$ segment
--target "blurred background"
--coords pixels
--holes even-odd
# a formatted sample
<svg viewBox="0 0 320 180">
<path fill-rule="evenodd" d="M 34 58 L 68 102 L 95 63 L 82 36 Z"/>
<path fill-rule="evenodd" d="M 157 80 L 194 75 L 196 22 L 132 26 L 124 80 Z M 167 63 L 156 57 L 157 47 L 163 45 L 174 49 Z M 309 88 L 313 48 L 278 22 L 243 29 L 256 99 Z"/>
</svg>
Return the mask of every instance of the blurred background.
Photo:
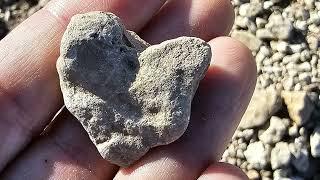
<svg viewBox="0 0 320 180">
<path fill-rule="evenodd" d="M 258 71 L 258 79 L 256 89 L 247 111 L 223 156 L 221 161 L 227 162 L 236 165 L 245 171 L 251 180 L 263 180 L 320 180 L 320 102 L 319 98 L 320 72 L 320 0 L 232 0 L 236 16 L 235 23 L 230 35 L 244 43 L 251 49 L 256 60 Z M 16 26 L 28 17 L 43 7 L 49 0 L 0 0 L 0 40 Z"/>
</svg>

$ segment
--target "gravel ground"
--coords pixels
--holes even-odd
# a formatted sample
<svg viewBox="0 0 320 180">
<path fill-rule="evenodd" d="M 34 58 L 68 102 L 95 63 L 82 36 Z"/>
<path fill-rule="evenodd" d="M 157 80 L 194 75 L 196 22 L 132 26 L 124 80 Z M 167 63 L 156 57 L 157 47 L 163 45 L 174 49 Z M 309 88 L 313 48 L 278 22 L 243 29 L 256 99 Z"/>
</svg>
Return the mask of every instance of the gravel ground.
<svg viewBox="0 0 320 180">
<path fill-rule="evenodd" d="M 258 80 L 256 90 L 247 111 L 221 160 L 238 166 L 246 172 L 250 179 L 259 180 L 268 180 L 272 179 L 279 180 L 320 180 L 320 101 L 319 97 L 320 71 L 320 0 L 232 0 L 236 14 L 235 24 L 230 35 L 246 44 L 252 51 L 256 59 L 258 70 Z M 49 0 L 24 0 L 0 0 L 0 40 L 14 27 L 46 4 Z"/>
<path fill-rule="evenodd" d="M 228 148 L 224 154 L 222 160 L 238 166 L 244 170 L 251 179 L 300 180 L 305 179 L 320 180 L 320 104 L 319 100 L 320 66 L 319 58 L 320 54 L 320 4 L 319 0 L 270 0 L 266 1 L 258 0 L 232 0 L 236 14 L 235 24 L 232 31 L 231 36 L 241 41 L 251 49 L 255 57 L 258 69 L 258 80 L 256 90 L 246 113 Z"/>
<path fill-rule="evenodd" d="M 7 33 L 24 20 L 42 7 L 48 2 L 51 0 L 0 0 L 0 39 L 2 39 Z"/>
</svg>

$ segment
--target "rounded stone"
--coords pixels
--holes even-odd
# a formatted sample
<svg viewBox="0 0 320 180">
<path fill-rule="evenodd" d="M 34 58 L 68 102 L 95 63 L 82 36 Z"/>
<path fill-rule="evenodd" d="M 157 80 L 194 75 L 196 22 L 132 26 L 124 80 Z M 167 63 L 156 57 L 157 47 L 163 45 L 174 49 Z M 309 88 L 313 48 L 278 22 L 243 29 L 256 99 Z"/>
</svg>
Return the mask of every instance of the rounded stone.
<svg viewBox="0 0 320 180">
<path fill-rule="evenodd" d="M 204 40 L 192 37 L 182 37 L 164 42 L 158 45 L 150 46 L 134 33 L 126 30 L 120 19 L 111 13 L 97 12 L 75 15 L 71 20 L 61 41 L 60 56 L 57 62 L 57 68 L 60 78 L 60 83 L 66 107 L 81 123 L 103 157 L 113 163 L 122 166 L 129 166 L 140 158 L 152 147 L 168 144 L 178 139 L 185 131 L 189 122 L 192 100 L 200 81 L 204 76 L 211 59 L 211 48 Z"/>
</svg>

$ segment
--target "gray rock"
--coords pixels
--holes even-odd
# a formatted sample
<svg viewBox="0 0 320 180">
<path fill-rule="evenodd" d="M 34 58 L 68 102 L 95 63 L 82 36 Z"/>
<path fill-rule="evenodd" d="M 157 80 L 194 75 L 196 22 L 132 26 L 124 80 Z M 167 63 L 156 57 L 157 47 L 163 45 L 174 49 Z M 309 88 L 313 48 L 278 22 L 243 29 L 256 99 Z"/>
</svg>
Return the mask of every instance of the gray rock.
<svg viewBox="0 0 320 180">
<path fill-rule="evenodd" d="M 266 146 L 260 141 L 256 142 L 255 142 L 248 145 L 247 149 L 244 153 L 245 156 L 248 162 L 256 169 L 262 169 L 266 167 L 269 163 L 270 159 L 270 147 Z"/>
<path fill-rule="evenodd" d="M 244 130 L 243 131 L 243 138 L 247 141 L 249 141 L 252 137 L 254 134 L 254 130 L 252 129 L 246 129 Z"/>
<path fill-rule="evenodd" d="M 305 178 L 298 176 L 292 176 L 288 178 L 287 179 L 287 180 L 305 180 Z M 285 179 L 285 180 L 286 180 L 286 179 Z"/>
<path fill-rule="evenodd" d="M 268 180 L 266 179 L 271 180 L 270 176 L 271 178 L 272 176 L 272 172 L 267 170 L 262 170 L 260 171 L 261 177 L 262 179 L 260 180 Z"/>
<path fill-rule="evenodd" d="M 302 149 L 298 151 L 297 150 L 294 154 L 293 152 L 294 157 L 292 161 L 292 163 L 297 170 L 302 173 L 304 173 L 308 171 L 309 165 L 309 154 L 307 149 Z"/>
<path fill-rule="evenodd" d="M 308 72 L 312 70 L 312 68 L 310 62 L 304 62 L 300 64 L 299 64 L 297 68 L 299 71 L 304 72 Z"/>
<path fill-rule="evenodd" d="M 269 22 L 265 27 L 271 30 L 271 31 L 277 39 L 286 40 L 290 38 L 292 36 L 294 28 L 292 23 L 287 19 L 285 18 L 280 14 L 276 12 L 274 12 L 274 13 L 270 15 L 268 22 Z"/>
<path fill-rule="evenodd" d="M 297 138 L 296 138 L 294 142 L 289 145 L 289 149 L 291 153 L 293 156 L 291 163 L 297 170 L 298 171 L 302 173 L 306 173 L 308 170 L 310 165 L 309 158 L 309 152 L 307 146 L 307 141 L 305 137 L 301 136 Z"/>
<path fill-rule="evenodd" d="M 299 126 L 304 124 L 309 120 L 312 113 L 315 107 L 311 100 L 310 99 L 307 94 L 307 92 L 301 92 L 287 91 L 283 91 L 281 94 L 287 107 L 289 114 L 290 118 Z"/>
<path fill-rule="evenodd" d="M 251 169 L 253 170 L 250 170 L 246 173 L 249 179 L 252 180 L 256 180 L 260 179 L 260 175 L 259 172 L 255 171 L 257 170 Z"/>
<path fill-rule="evenodd" d="M 307 45 L 303 43 L 299 44 L 290 44 L 289 46 L 291 53 L 300 53 L 304 50 L 306 49 Z M 302 53 L 301 56 L 303 56 Z"/>
<path fill-rule="evenodd" d="M 287 167 L 291 164 L 290 163 L 292 157 L 291 153 L 289 149 L 289 144 L 285 142 L 280 142 L 275 145 L 276 146 L 272 149 L 271 154 L 271 166 L 273 170 L 280 168 Z"/>
<path fill-rule="evenodd" d="M 314 131 L 311 135 L 310 139 L 311 153 L 314 158 L 319 158 L 320 156 L 320 126 L 317 126 Z"/>
<path fill-rule="evenodd" d="M 264 28 L 267 23 L 267 20 L 263 19 L 264 18 L 257 17 L 255 21 L 258 29 Z"/>
<path fill-rule="evenodd" d="M 310 49 L 311 49 L 315 51 L 317 51 L 319 49 L 320 45 L 320 35 L 316 36 L 318 35 L 311 35 L 307 37 L 307 41 L 309 45 Z"/>
<path fill-rule="evenodd" d="M 270 45 L 273 51 L 277 51 L 283 53 L 289 53 L 291 51 L 288 42 L 284 41 L 272 41 L 271 40 Z"/>
<path fill-rule="evenodd" d="M 103 157 L 113 163 L 122 166 L 130 165 L 143 156 L 152 147 L 168 144 L 176 140 L 185 132 L 189 122 L 191 106 L 191 102 L 200 81 L 203 77 L 210 63 L 211 55 L 210 46 L 201 39 L 188 37 L 183 37 L 164 42 L 158 45 L 150 46 L 133 33 L 125 30 L 119 18 L 110 13 L 96 12 L 77 15 L 72 18 L 64 35 L 61 43 L 60 56 L 57 62 L 57 67 L 60 78 L 60 82 L 66 107 L 81 123 L 88 133 L 91 139 Z"/>
<path fill-rule="evenodd" d="M 261 3 L 257 2 L 252 2 L 254 3 L 250 2 L 252 3 L 246 3 L 241 5 L 239 9 L 239 13 L 241 16 L 248 17 L 255 17 L 263 11 L 263 7 Z"/>
<path fill-rule="evenodd" d="M 267 130 L 262 133 L 259 137 L 259 138 L 263 143 L 268 144 L 274 144 L 280 141 L 286 133 L 290 123 L 289 119 L 282 119 L 278 117 L 274 116 L 272 116 L 270 120 L 270 125 Z"/>
<path fill-rule="evenodd" d="M 231 35 L 234 38 L 240 41 L 244 44 L 250 49 L 253 51 L 258 51 L 261 45 L 262 45 L 262 41 L 254 35 L 252 33 L 245 31 L 233 31 Z"/>
<path fill-rule="evenodd" d="M 273 179 L 276 180 L 292 180 L 288 178 L 291 176 L 292 172 L 293 171 L 289 168 L 284 168 L 282 169 L 278 169 L 273 172 Z"/>
<path fill-rule="evenodd" d="M 299 53 L 295 53 L 295 54 L 285 56 L 282 61 L 284 64 L 287 64 L 291 62 L 297 63 L 300 59 L 300 55 L 301 56 Z"/>
<path fill-rule="evenodd" d="M 249 18 L 240 16 L 237 16 L 235 20 L 235 25 L 241 28 L 247 28 L 248 27 L 250 22 L 248 21 L 250 21 Z"/>
<path fill-rule="evenodd" d="M 242 129 L 247 129 L 261 126 L 261 125 L 265 124 L 266 121 L 279 110 L 281 109 L 282 105 L 282 101 L 279 92 L 272 89 L 264 90 L 260 90 L 256 89 L 253 95 L 249 105 L 240 123 L 239 128 Z"/>
<path fill-rule="evenodd" d="M 241 149 L 237 149 L 236 153 L 236 157 L 242 159 L 244 159 L 245 158 L 244 153 L 245 152 Z"/>
<path fill-rule="evenodd" d="M 264 1 L 263 6 L 264 9 L 268 9 L 272 8 L 272 7 L 274 4 L 274 2 L 270 1 Z"/>
<path fill-rule="evenodd" d="M 261 39 L 264 40 L 271 40 L 275 38 L 274 34 L 268 29 L 258 29 L 256 32 L 256 36 Z"/>
<path fill-rule="evenodd" d="M 288 132 L 289 136 L 294 137 L 298 136 L 299 134 L 298 130 L 298 126 L 295 124 L 289 128 Z"/>
</svg>

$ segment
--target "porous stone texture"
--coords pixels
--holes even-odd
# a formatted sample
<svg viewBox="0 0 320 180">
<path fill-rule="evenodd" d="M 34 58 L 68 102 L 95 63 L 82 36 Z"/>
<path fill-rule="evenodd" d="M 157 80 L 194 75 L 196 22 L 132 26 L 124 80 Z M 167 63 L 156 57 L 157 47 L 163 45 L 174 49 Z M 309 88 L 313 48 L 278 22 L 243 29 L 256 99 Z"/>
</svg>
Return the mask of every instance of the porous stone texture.
<svg viewBox="0 0 320 180">
<path fill-rule="evenodd" d="M 274 144 L 278 142 L 282 139 L 285 134 L 287 129 L 288 129 L 290 121 L 289 119 L 282 119 L 278 117 L 274 116 L 273 115 L 270 119 L 270 124 L 269 128 L 260 135 L 259 138 L 263 143 L 268 144 Z"/>
<path fill-rule="evenodd" d="M 285 142 L 280 142 L 275 145 L 276 146 L 272 149 L 271 154 L 271 165 L 273 170 L 275 170 L 282 167 L 288 167 L 290 164 L 290 160 L 291 162 L 292 157 L 291 153 L 289 149 L 289 144 Z"/>
<path fill-rule="evenodd" d="M 234 31 L 231 35 L 232 37 L 237 39 L 246 45 L 250 50 L 255 51 L 259 50 L 260 47 L 262 43 L 261 40 L 256 37 L 252 34 L 248 32 L 242 31 Z"/>
<path fill-rule="evenodd" d="M 283 91 L 281 94 L 284 100 L 287 105 L 287 107 L 289 115 L 294 122 L 298 125 L 300 125 L 304 124 L 309 120 L 312 113 L 315 107 L 314 106 L 314 105 L 308 96 L 307 92 L 295 92 Z"/>
<path fill-rule="evenodd" d="M 239 128 L 242 129 L 247 129 L 255 127 L 258 127 L 264 124 L 271 116 L 271 115 L 275 113 L 281 108 L 282 104 L 282 100 L 279 93 L 270 89 L 271 90 L 256 90 L 253 95 L 248 107 L 240 123 Z"/>
<path fill-rule="evenodd" d="M 211 57 L 211 50 L 209 45 L 201 39 L 190 37 L 182 37 L 164 42 L 158 45 L 150 46 L 132 32 L 127 31 L 119 18 L 110 13 L 96 12 L 76 15 L 71 20 L 61 42 L 60 56 L 57 62 L 57 67 L 60 78 L 60 82 L 66 107 L 83 125 L 102 156 L 106 159 L 115 164 L 122 166 L 130 165 L 141 157 L 152 147 L 168 144 L 178 139 L 185 131 L 189 122 L 192 100 L 200 81 L 203 77 L 210 63 Z"/>
<path fill-rule="evenodd" d="M 311 153 L 314 158 L 319 158 L 320 156 L 320 126 L 317 126 L 312 134 L 311 133 L 310 139 Z"/>
<path fill-rule="evenodd" d="M 232 33 L 233 37 L 242 41 L 254 50 L 253 54 L 256 60 L 258 78 L 256 91 L 268 89 L 276 89 L 275 93 L 282 90 L 291 91 L 305 91 L 318 93 L 317 102 L 310 118 L 302 124 L 298 125 L 289 115 L 288 110 L 288 106 L 295 101 L 283 103 L 281 109 L 263 121 L 265 123 L 246 129 L 238 129 L 234 135 L 231 142 L 222 159 L 241 168 L 253 179 L 257 178 L 259 173 L 259 179 L 264 180 L 320 180 L 320 163 L 317 151 L 320 152 L 319 144 L 319 137 L 316 129 L 319 125 L 320 113 L 320 93 L 319 89 L 320 81 L 320 0 L 231 0 L 236 15 Z M 292 154 L 289 166 L 282 166 L 277 169 L 272 169 L 272 161 L 263 169 L 255 169 L 242 155 L 249 145 L 258 141 L 261 141 L 259 137 L 270 125 L 270 121 L 272 116 L 290 120 L 290 126 L 288 131 L 280 141 L 289 144 L 293 142 L 295 138 L 306 138 L 305 144 L 308 151 L 309 158 L 301 158 L 310 161 L 310 170 L 302 172 L 295 167 L 300 167 L 293 164 L 294 155 Z M 0 38 L 4 36 L 20 22 L 25 18 L 41 8 L 48 0 L 5 0 L 0 3 Z M 262 113 L 265 108 L 264 106 L 252 106 Z M 264 144 L 272 149 L 276 149 L 277 144 Z M 311 170 L 314 168 L 318 170 Z"/>
<path fill-rule="evenodd" d="M 248 145 L 247 149 L 244 153 L 245 156 L 247 160 L 254 168 L 259 169 L 259 170 L 264 168 L 269 163 L 270 155 L 270 148 L 269 148 L 262 143 L 262 142 L 259 141 Z"/>
</svg>

